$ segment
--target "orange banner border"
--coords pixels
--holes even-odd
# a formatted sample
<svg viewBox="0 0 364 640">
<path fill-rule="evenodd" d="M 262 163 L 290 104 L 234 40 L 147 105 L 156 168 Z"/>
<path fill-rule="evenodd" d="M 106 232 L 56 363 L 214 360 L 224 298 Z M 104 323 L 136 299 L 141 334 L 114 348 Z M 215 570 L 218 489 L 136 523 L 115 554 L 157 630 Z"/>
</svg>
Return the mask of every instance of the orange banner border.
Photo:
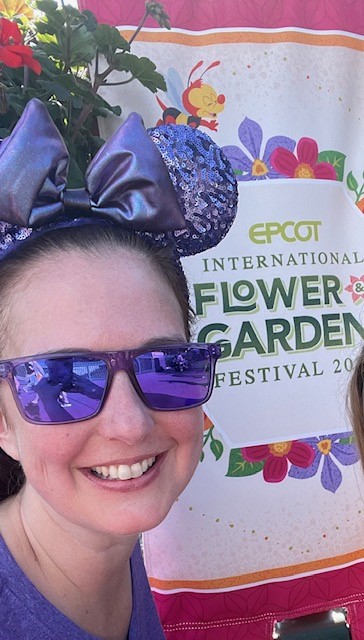
<svg viewBox="0 0 364 640">
<path fill-rule="evenodd" d="M 295 577 L 309 572 L 326 571 L 330 569 L 338 569 L 342 566 L 357 562 L 364 559 L 364 548 L 356 551 L 336 557 L 330 558 L 284 567 L 279 567 L 268 570 L 224 578 L 218 578 L 210 580 L 161 580 L 149 576 L 149 580 L 151 587 L 164 591 L 179 590 L 209 590 L 226 589 L 245 586 L 247 585 L 252 586 L 257 583 L 270 581 L 271 582 L 278 579 Z"/>
<path fill-rule="evenodd" d="M 286 31 L 269 31 L 263 32 L 259 31 L 218 31 L 211 33 L 195 33 L 171 31 L 156 31 L 143 31 L 138 34 L 138 42 L 156 42 L 164 44 L 177 44 L 189 46 L 203 46 L 215 44 L 254 43 L 262 44 L 285 43 L 290 43 L 319 46 L 344 47 L 359 51 L 364 51 L 364 40 L 353 35 L 299 32 L 294 30 Z M 125 29 L 120 29 L 121 33 L 128 41 L 133 34 L 133 30 Z"/>
</svg>

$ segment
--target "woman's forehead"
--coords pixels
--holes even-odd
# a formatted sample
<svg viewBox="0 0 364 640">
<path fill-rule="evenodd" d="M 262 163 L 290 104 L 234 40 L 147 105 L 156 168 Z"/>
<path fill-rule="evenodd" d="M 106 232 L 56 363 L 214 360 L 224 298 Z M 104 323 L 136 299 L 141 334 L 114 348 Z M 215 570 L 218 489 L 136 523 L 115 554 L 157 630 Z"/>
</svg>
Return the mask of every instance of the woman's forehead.
<svg viewBox="0 0 364 640">
<path fill-rule="evenodd" d="M 8 348 L 12 353 L 2 357 L 13 357 L 55 349 L 70 348 L 104 349 L 117 348 L 133 348 L 142 342 L 157 335 L 180 332 L 184 335 L 182 313 L 178 303 L 162 274 L 157 272 L 148 259 L 132 251 L 117 248 L 106 255 L 94 256 L 78 252 L 61 253 L 51 259 L 44 257 L 27 274 L 26 283 L 21 283 L 20 289 L 10 294 L 11 324 L 12 328 Z"/>
</svg>

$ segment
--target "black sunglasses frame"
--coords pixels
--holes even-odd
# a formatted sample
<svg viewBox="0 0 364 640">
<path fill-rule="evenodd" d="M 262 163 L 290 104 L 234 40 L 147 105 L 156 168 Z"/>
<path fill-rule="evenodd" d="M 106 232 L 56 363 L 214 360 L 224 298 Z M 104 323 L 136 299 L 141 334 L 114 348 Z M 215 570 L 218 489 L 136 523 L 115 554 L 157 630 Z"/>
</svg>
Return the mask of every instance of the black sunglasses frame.
<svg viewBox="0 0 364 640">
<path fill-rule="evenodd" d="M 57 353 L 40 354 L 0 361 L 0 378 L 8 381 L 15 403 L 20 414 L 27 422 L 38 425 L 47 425 L 68 424 L 85 421 L 95 417 L 101 412 L 109 393 L 113 378 L 116 372 L 122 371 L 126 372 L 137 394 L 147 407 L 156 411 L 178 411 L 190 409 L 200 406 L 208 401 L 212 393 L 214 382 L 214 375 L 216 363 L 221 354 L 221 347 L 218 343 L 214 344 L 206 343 L 182 343 L 168 344 L 164 343 L 145 348 L 105 352 L 101 351 L 69 351 Z M 67 358 L 78 358 L 103 361 L 107 368 L 107 381 L 97 409 L 90 415 L 82 418 L 65 421 L 42 421 L 32 419 L 26 415 L 19 397 L 14 377 L 14 368 L 19 365 L 39 360 L 55 360 Z M 184 407 L 155 408 L 147 399 L 136 378 L 133 361 L 139 356 L 153 352 L 176 349 L 181 350 L 190 348 L 205 349 L 209 354 L 210 377 L 208 390 L 203 400 L 199 400 Z"/>
</svg>

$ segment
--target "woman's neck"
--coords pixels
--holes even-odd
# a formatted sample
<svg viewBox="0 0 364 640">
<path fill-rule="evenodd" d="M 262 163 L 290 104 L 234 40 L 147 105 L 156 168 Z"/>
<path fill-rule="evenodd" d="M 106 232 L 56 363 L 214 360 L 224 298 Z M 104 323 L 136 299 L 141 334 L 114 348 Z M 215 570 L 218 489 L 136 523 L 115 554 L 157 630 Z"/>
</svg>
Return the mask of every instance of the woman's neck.
<svg viewBox="0 0 364 640">
<path fill-rule="evenodd" d="M 87 531 L 77 525 L 63 521 L 59 516 L 46 508 L 39 496 L 35 496 L 30 487 L 21 491 L 19 495 L 0 505 L 0 532 L 16 561 L 33 584 L 52 604 L 80 627 L 106 640 L 124 640 L 127 636 L 132 606 L 132 592 L 129 560 L 137 539 L 137 535 L 119 537 L 95 531 Z"/>
</svg>

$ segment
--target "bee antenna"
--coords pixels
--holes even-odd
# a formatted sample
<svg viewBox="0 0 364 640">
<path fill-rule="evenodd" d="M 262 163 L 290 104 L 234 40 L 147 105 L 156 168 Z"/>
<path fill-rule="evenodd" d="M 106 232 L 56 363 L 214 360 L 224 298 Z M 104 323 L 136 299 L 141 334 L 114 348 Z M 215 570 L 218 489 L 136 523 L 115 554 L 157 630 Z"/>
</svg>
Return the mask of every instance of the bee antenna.
<svg viewBox="0 0 364 640">
<path fill-rule="evenodd" d="M 201 60 L 194 66 L 189 75 L 188 79 L 187 86 L 189 86 L 191 78 L 193 74 L 203 63 L 203 61 Z"/>
<path fill-rule="evenodd" d="M 215 61 L 209 65 L 201 75 L 201 79 L 205 73 L 212 68 L 217 66 L 220 65 L 220 61 Z"/>
</svg>

